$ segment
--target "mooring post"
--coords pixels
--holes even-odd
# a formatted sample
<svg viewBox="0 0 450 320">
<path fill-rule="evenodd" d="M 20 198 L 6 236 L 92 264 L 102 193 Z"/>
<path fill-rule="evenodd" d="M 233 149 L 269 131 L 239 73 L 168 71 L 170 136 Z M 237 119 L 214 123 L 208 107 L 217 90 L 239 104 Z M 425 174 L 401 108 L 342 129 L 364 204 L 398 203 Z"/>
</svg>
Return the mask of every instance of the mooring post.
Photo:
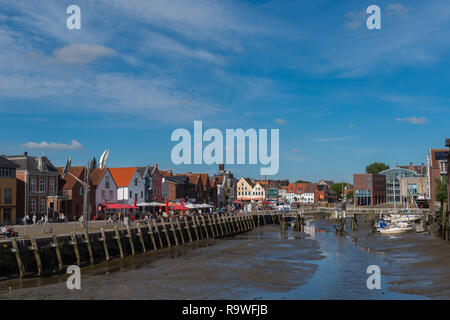
<svg viewBox="0 0 450 320">
<path fill-rule="evenodd" d="M 76 257 L 77 265 L 80 266 L 81 264 L 81 260 L 78 246 L 76 234 L 73 231 L 71 234 L 72 244 L 74 248 L 74 252 Z"/>
<path fill-rule="evenodd" d="M 216 216 L 214 213 L 212 216 L 212 222 L 214 226 L 216 234 L 216 237 L 219 237 L 219 228 L 216 221 Z"/>
<path fill-rule="evenodd" d="M 219 227 L 221 231 L 221 235 L 223 238 L 224 234 L 224 227 L 222 222 L 221 217 L 220 215 L 216 215 L 217 219 L 217 223 L 219 224 Z"/>
<path fill-rule="evenodd" d="M 153 247 L 156 252 L 157 249 L 156 243 L 153 230 L 152 225 L 150 221 L 147 222 L 148 234 L 152 242 Z M 162 244 L 160 240 L 160 245 L 162 248 Z M 159 236 L 159 233 L 158 234 Z"/>
<path fill-rule="evenodd" d="M 117 241 L 120 253 L 121 258 L 125 257 L 124 256 L 124 254 L 122 246 L 120 234 L 117 226 L 114 227 L 115 233 L 115 237 Z"/>
<path fill-rule="evenodd" d="M 136 255 L 135 254 L 134 242 L 133 239 L 129 224 L 128 223 L 126 227 L 127 231 L 127 237 L 129 240 L 130 245 L 132 252 L 132 256 Z"/>
<path fill-rule="evenodd" d="M 162 230 L 165 234 L 169 249 L 170 247 L 171 249 L 171 245 L 170 240 L 164 219 L 161 217 L 160 219 L 162 227 Z"/>
<path fill-rule="evenodd" d="M 143 252 L 146 253 L 146 249 L 145 244 L 143 237 L 142 231 L 141 229 L 140 224 L 138 221 L 136 225 L 137 227 L 138 234 L 140 241 L 141 245 L 143 249 Z"/>
<path fill-rule="evenodd" d="M 89 236 L 86 230 L 84 230 L 84 232 L 85 242 L 87 246 L 90 259 L 91 266 L 92 265 L 94 264 L 94 258 L 92 250 L 90 241 Z"/>
<path fill-rule="evenodd" d="M 175 241 L 175 245 L 178 246 L 179 246 L 179 243 L 175 228 L 172 220 L 172 216 L 171 218 L 170 216 L 168 224 L 169 222 L 171 229 Z"/>
<path fill-rule="evenodd" d="M 183 233 L 178 217 L 176 217 L 176 222 L 178 230 L 179 230 L 182 243 L 185 244 L 185 242 Z"/>
<path fill-rule="evenodd" d="M 19 247 L 15 238 L 12 238 L 11 240 L 13 248 L 15 252 L 15 255 L 19 271 L 20 278 L 23 278 L 25 273 L 25 271 L 22 259 L 21 259 Z"/>
<path fill-rule="evenodd" d="M 107 243 L 107 241 L 104 229 L 102 226 L 101 231 L 101 235 L 104 249 L 105 253 L 105 257 L 106 261 L 109 261 L 110 259 Z"/>
<path fill-rule="evenodd" d="M 199 228 L 199 223 L 197 215 L 192 217 L 193 222 L 193 226 L 192 226 L 196 235 L 196 240 L 199 240 L 203 238 L 201 232 L 202 231 L 197 229 Z"/>
<path fill-rule="evenodd" d="M 205 220 L 204 215 L 201 215 L 201 219 L 205 230 L 207 239 L 209 239 L 209 233 L 208 235 L 207 225 Z"/>
<path fill-rule="evenodd" d="M 58 241 L 57 237 L 54 233 L 52 236 L 53 241 L 53 245 L 54 245 L 57 258 L 58 262 L 58 267 L 60 271 L 63 269 L 63 265 L 62 258 Z"/>
<path fill-rule="evenodd" d="M 154 241 L 154 233 L 156 233 L 157 234 L 160 246 L 160 248 L 162 248 L 164 247 L 161 236 L 160 232 L 155 220 L 153 219 L 151 219 L 153 225 L 155 229 L 155 231 L 151 233 L 152 238 Z M 154 244 L 155 250 L 157 250 L 155 243 Z M 149 226 L 149 230 L 151 230 L 152 229 L 150 225 Z"/>
<path fill-rule="evenodd" d="M 43 269 L 42 268 L 42 264 L 39 251 L 36 240 L 34 236 L 31 236 L 31 241 L 36 262 L 38 271 L 38 276 L 41 276 L 42 274 Z"/>
<path fill-rule="evenodd" d="M 211 217 L 208 213 L 207 215 L 207 225 L 208 223 L 211 231 L 212 237 L 213 238 L 217 237 L 215 235 L 215 234 L 211 220 Z"/>
<path fill-rule="evenodd" d="M 228 218 L 230 226 L 230 229 L 232 229 L 232 233 L 234 234 L 238 231 L 235 230 L 237 230 L 237 226 L 235 224 L 234 219 L 234 215 L 230 215 L 232 214 L 230 213 Z"/>
<path fill-rule="evenodd" d="M 188 219 L 187 220 L 187 216 L 184 216 L 185 227 L 187 231 L 190 243 L 191 242 L 193 242 L 191 231 L 191 230 Z"/>
</svg>

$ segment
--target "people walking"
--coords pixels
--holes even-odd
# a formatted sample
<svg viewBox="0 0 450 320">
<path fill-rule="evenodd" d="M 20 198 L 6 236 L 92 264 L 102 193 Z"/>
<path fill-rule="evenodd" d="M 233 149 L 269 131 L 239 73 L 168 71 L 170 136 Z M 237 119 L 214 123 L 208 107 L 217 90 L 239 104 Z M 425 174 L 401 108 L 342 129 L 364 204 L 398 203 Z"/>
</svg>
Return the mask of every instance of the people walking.
<svg viewBox="0 0 450 320">
<path fill-rule="evenodd" d="M 37 217 L 34 213 L 32 218 L 33 224 L 36 224 L 37 220 L 36 222 L 37 218 Z"/>
</svg>

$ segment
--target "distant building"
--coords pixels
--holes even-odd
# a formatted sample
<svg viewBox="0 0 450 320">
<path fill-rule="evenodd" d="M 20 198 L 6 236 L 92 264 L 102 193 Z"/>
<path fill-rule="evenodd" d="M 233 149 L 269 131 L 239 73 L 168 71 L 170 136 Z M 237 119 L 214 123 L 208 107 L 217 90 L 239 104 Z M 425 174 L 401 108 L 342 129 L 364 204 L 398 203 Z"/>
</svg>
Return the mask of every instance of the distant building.
<svg viewBox="0 0 450 320">
<path fill-rule="evenodd" d="M 401 200 L 400 182 L 400 178 L 419 177 L 420 175 L 413 170 L 407 169 L 400 167 L 396 167 L 378 172 L 386 177 L 386 202 L 391 203 L 401 203 L 402 199 Z"/>
<path fill-rule="evenodd" d="M 367 206 L 381 204 L 386 202 L 386 176 L 379 174 L 374 174 L 353 174 L 354 194 L 354 201 L 355 205 L 362 206 Z"/>
<path fill-rule="evenodd" d="M 139 172 L 136 167 L 124 167 L 120 168 L 108 168 L 117 186 L 117 202 L 122 203 L 133 205 L 136 199 L 136 203 L 145 202 L 145 187 L 144 180 Z"/>
<path fill-rule="evenodd" d="M 23 155 L 7 156 L 6 158 L 19 166 L 16 170 L 16 175 L 19 191 L 17 201 L 17 219 L 26 215 L 35 215 L 39 218 L 47 213 L 53 213 L 59 206 L 59 201 L 65 199 L 58 192 L 58 171 L 48 159 L 44 156 L 39 157 L 29 156 L 26 151 Z"/>
<path fill-rule="evenodd" d="M 17 187 L 16 170 L 19 166 L 15 163 L 9 160 L 2 156 L 0 156 L 0 224 L 13 224 L 17 222 L 17 214 L 16 210 L 17 198 Z"/>
<path fill-rule="evenodd" d="M 440 204 L 435 197 L 437 185 L 436 179 L 443 180 L 448 173 L 448 149 L 431 149 L 427 158 L 427 175 L 429 183 L 428 184 L 428 190 L 430 197 L 430 204 L 429 204 L 431 212 L 436 211 L 440 209 Z"/>
<path fill-rule="evenodd" d="M 101 213 L 102 208 L 101 205 L 105 205 L 109 203 L 117 203 L 118 198 L 117 193 L 118 187 L 108 168 L 96 168 L 90 172 L 90 177 L 92 186 L 91 193 L 95 194 L 95 208 L 94 212 Z"/>
</svg>

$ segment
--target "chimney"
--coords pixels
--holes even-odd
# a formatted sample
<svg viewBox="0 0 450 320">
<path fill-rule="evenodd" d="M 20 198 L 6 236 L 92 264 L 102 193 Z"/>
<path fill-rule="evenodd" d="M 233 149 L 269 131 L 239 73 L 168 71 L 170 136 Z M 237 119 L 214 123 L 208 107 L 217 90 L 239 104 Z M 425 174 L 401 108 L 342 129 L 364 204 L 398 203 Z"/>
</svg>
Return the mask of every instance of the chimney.
<svg viewBox="0 0 450 320">
<path fill-rule="evenodd" d="M 410 166 L 413 166 L 413 164 L 414 163 L 410 162 Z"/>
<path fill-rule="evenodd" d="M 22 153 L 26 156 L 28 155 L 28 152 L 26 152 Z"/>
</svg>

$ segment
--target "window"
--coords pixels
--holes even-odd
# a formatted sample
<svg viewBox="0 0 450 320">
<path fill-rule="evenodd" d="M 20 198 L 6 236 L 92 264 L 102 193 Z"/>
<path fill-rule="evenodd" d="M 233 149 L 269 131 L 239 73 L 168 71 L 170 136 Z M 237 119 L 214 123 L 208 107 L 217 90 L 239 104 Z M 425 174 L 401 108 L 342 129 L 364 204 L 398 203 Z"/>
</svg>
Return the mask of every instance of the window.
<svg viewBox="0 0 450 320">
<path fill-rule="evenodd" d="M 109 195 L 109 199 L 112 200 L 113 198 L 113 192 L 114 191 L 110 190 Z"/>
<path fill-rule="evenodd" d="M 40 202 L 40 213 L 45 213 L 46 205 L 46 201 L 45 199 L 41 199 Z"/>
<path fill-rule="evenodd" d="M 79 195 L 82 196 L 84 195 L 84 191 L 83 193 L 84 189 L 82 186 L 80 186 L 79 191 Z"/>
<path fill-rule="evenodd" d="M 5 188 L 4 191 L 4 203 L 7 204 L 11 204 L 12 202 L 12 189 L 10 188 Z"/>
<path fill-rule="evenodd" d="M 101 197 L 104 201 L 105 199 L 105 190 L 101 190 Z"/>
<path fill-rule="evenodd" d="M 30 213 L 33 214 L 35 213 L 36 205 L 36 201 L 35 199 L 31 199 L 30 202 Z"/>
<path fill-rule="evenodd" d="M 132 198 L 132 191 L 129 191 L 129 198 Z"/>
<path fill-rule="evenodd" d="M 45 192 L 46 190 L 46 181 L 43 179 L 41 179 L 40 182 L 40 192 Z"/>
<path fill-rule="evenodd" d="M 36 178 L 32 178 L 31 181 L 30 188 L 30 192 L 36 192 Z"/>
<path fill-rule="evenodd" d="M 105 188 L 108 189 L 110 188 L 110 178 L 111 177 L 107 176 L 105 178 Z"/>
<path fill-rule="evenodd" d="M 54 193 L 55 191 L 55 181 L 54 179 L 50 179 L 50 193 Z"/>
<path fill-rule="evenodd" d="M 141 191 L 141 198 L 143 198 L 143 191 Z"/>
<path fill-rule="evenodd" d="M 135 186 L 139 185 L 138 184 L 138 180 L 139 179 L 135 178 Z"/>
</svg>

